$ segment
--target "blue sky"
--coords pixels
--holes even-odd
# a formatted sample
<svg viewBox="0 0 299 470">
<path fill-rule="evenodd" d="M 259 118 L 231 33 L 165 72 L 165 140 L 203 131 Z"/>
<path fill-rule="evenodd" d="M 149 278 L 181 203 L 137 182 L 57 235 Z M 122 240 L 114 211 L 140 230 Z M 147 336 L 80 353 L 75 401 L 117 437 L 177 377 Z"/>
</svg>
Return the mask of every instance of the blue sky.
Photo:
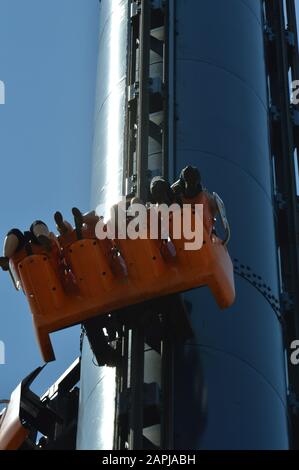
<svg viewBox="0 0 299 470">
<path fill-rule="evenodd" d="M 0 0 L 0 78 L 6 85 L 6 104 L 0 106 L 0 138 L 1 172 L 0 199 L 0 245 L 7 231 L 12 227 L 27 228 L 34 219 L 43 219 L 54 229 L 52 214 L 58 209 L 69 215 L 71 207 L 75 205 L 85 210 L 89 209 L 90 191 L 90 163 L 92 146 L 95 84 L 96 73 L 99 1 L 93 0 Z M 21 379 L 42 363 L 33 332 L 29 310 L 23 293 L 14 291 L 8 275 L 0 271 L 0 340 L 5 343 L 6 355 L 6 365 L 0 365 L 0 398 L 8 398 L 11 392 Z M 37 391 L 41 391 L 49 386 L 79 354 L 79 326 L 52 335 L 57 361 L 47 366 L 37 385 Z"/>
</svg>

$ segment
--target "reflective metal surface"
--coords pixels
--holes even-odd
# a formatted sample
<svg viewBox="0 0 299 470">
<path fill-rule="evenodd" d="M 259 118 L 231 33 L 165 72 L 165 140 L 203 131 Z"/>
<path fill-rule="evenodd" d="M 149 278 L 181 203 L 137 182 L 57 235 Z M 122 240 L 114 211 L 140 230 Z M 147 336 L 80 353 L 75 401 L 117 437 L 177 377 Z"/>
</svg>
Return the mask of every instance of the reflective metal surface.
<svg viewBox="0 0 299 470">
<path fill-rule="evenodd" d="M 86 336 L 83 343 L 81 377 L 80 388 L 79 413 L 77 439 L 77 450 L 113 449 L 114 427 L 115 388 L 115 369 L 108 367 L 98 367 L 91 351 Z"/>
<path fill-rule="evenodd" d="M 125 113 L 126 87 L 127 24 L 128 18 L 128 0 L 102 0 L 100 4 L 100 24 L 98 72 L 96 98 L 94 139 L 92 175 L 92 208 L 97 207 L 99 212 L 107 217 L 111 206 L 121 198 L 122 193 Z M 89 347 L 86 337 L 83 343 L 80 400 L 77 442 L 77 449 L 113 449 L 115 401 L 115 368 L 98 367 Z"/>
<path fill-rule="evenodd" d="M 93 159 L 92 176 L 92 208 L 101 205 L 101 210 L 105 212 L 107 208 L 119 200 L 122 193 L 123 167 L 125 111 L 126 87 L 127 26 L 128 14 L 126 0 L 102 0 L 100 7 L 99 59 L 96 98 Z"/>
</svg>

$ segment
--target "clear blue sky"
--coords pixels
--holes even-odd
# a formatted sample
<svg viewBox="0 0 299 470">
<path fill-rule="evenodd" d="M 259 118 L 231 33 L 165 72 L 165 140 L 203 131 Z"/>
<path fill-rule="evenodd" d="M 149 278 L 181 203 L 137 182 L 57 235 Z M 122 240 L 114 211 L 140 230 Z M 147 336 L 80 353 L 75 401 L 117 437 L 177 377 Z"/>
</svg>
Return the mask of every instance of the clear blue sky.
<svg viewBox="0 0 299 470">
<path fill-rule="evenodd" d="M 90 191 L 90 164 L 92 144 L 97 49 L 99 0 L 0 0 L 0 79 L 6 84 L 6 104 L 0 106 L 0 145 L 1 167 L 0 204 L 0 245 L 8 229 L 15 226 L 26 229 L 34 219 L 43 219 L 54 229 L 52 215 L 58 208 L 66 215 L 75 204 L 85 210 L 89 209 Z M 0 271 L 0 339 L 6 343 L 6 365 L 0 365 L 0 398 L 8 398 L 11 392 L 21 379 L 42 363 L 33 332 L 29 311 L 23 293 L 14 291 L 8 275 Z M 79 326 L 52 335 L 57 361 L 48 366 L 37 386 L 38 391 L 47 388 L 79 354 Z"/>
</svg>

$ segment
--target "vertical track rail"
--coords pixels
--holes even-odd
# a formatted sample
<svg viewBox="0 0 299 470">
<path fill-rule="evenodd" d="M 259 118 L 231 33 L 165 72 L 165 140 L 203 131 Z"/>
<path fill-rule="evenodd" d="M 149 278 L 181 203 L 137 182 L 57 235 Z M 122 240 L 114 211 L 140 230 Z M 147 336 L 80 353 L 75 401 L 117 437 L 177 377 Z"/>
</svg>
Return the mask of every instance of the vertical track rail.
<svg viewBox="0 0 299 470">
<path fill-rule="evenodd" d="M 161 390 L 162 394 L 161 413 L 161 448 L 165 450 L 170 450 L 174 449 L 174 340 L 169 331 L 169 323 L 166 315 L 162 347 L 162 373 Z"/>
<path fill-rule="evenodd" d="M 130 434 L 129 447 L 130 449 L 139 450 L 143 449 L 143 417 L 144 403 L 143 399 L 144 383 L 144 332 L 141 325 L 138 325 L 133 328 L 132 332 L 131 355 L 131 378 L 130 382 L 131 392 L 130 417 Z"/>
<path fill-rule="evenodd" d="M 147 187 L 148 153 L 149 125 L 149 81 L 150 77 L 149 73 L 150 59 L 150 39 L 151 13 L 150 0 L 142 0 L 141 5 L 139 35 L 139 60 L 138 64 L 139 74 L 139 91 L 137 127 L 138 125 L 137 140 L 137 194 L 140 199 L 146 202 L 148 198 Z"/>
<path fill-rule="evenodd" d="M 149 167 L 149 138 L 156 139 L 161 148 L 162 155 L 160 173 L 167 177 L 169 166 L 169 142 L 168 132 L 169 120 L 173 120 L 173 106 L 169 117 L 168 87 L 170 82 L 168 58 L 170 54 L 168 40 L 171 33 L 168 20 L 170 9 L 169 1 L 161 2 L 153 2 L 149 0 L 136 1 L 132 0 L 130 4 L 129 23 L 127 81 L 128 97 L 126 127 L 125 164 L 126 171 L 124 187 L 127 195 L 137 196 L 144 201 L 148 201 L 150 172 Z M 157 447 L 144 436 L 144 410 L 145 406 L 144 393 L 146 384 L 144 383 L 146 360 L 145 349 L 151 340 L 141 325 L 147 309 L 141 306 L 137 312 L 135 307 L 128 325 L 124 327 L 122 365 L 118 372 L 119 378 L 119 395 L 125 395 L 127 400 L 128 416 L 116 429 L 115 446 L 119 448 L 141 449 L 148 446 Z M 170 333 L 170 325 L 167 311 L 176 309 L 177 302 L 170 300 L 168 304 L 164 300 L 152 310 L 154 316 L 162 313 L 163 323 L 157 322 L 157 335 L 162 343 L 161 366 L 160 447 L 167 449 L 173 449 L 173 381 L 174 341 Z M 151 55 L 153 51 L 160 56 L 163 63 L 163 76 L 159 77 L 162 83 L 161 89 L 162 95 L 157 97 L 157 90 L 151 88 L 156 77 L 151 75 Z M 162 113 L 162 123 L 157 125 L 153 116 L 158 112 Z M 161 27 L 163 40 L 154 35 Z"/>
<path fill-rule="evenodd" d="M 298 249 L 299 225 L 298 197 L 296 187 L 296 175 L 295 162 L 297 146 L 299 141 L 296 137 L 298 133 L 294 117 L 295 107 L 291 104 L 290 95 L 290 81 L 298 79 L 299 73 L 298 48 L 298 39 L 296 23 L 296 14 L 294 0 L 286 0 L 285 9 L 283 0 L 264 0 L 265 18 L 267 69 L 269 88 L 271 127 L 271 148 L 275 171 L 275 185 L 277 228 L 277 241 L 280 252 L 280 265 L 282 281 L 282 310 L 284 314 L 286 347 L 288 348 L 293 340 L 299 337 L 299 253 Z M 290 397 L 294 396 L 293 401 L 299 405 L 299 370 L 288 361 L 288 369 L 290 388 Z M 293 405 L 290 409 L 293 435 L 293 447 L 299 447 L 299 419 L 294 419 Z"/>
</svg>

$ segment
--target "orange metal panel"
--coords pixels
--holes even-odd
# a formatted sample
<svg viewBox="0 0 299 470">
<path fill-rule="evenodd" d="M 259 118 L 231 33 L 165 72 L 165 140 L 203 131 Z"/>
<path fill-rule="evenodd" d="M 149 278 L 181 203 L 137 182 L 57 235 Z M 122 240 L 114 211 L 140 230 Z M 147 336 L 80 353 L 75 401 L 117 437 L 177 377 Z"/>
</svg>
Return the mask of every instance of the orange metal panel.
<svg viewBox="0 0 299 470">
<path fill-rule="evenodd" d="M 29 435 L 29 430 L 25 428 L 22 424 L 20 420 L 20 411 L 21 389 L 21 383 L 11 395 L 10 401 L 7 407 L 4 411 L 0 418 L 0 450 L 15 450 L 19 449 Z"/>
<path fill-rule="evenodd" d="M 51 332 L 79 323 L 93 316 L 106 313 L 156 297 L 184 291 L 205 285 L 210 288 L 220 308 L 230 307 L 235 297 L 233 267 L 227 249 L 219 238 L 212 234 L 213 212 L 209 209 L 204 209 L 203 244 L 202 248 L 194 251 L 185 250 L 184 244 L 187 240 L 183 238 L 171 242 L 175 250 L 175 257 L 164 256 L 161 247 L 162 240 L 140 239 L 116 239 L 112 242 L 103 241 L 93 238 L 87 238 L 64 244 L 64 256 L 65 262 L 76 281 L 77 290 L 71 291 L 67 289 L 63 281 L 63 275 L 57 267 L 57 255 L 53 254 L 39 253 L 26 257 L 19 262 L 16 268 L 18 272 L 33 315 L 33 321 L 43 358 L 47 362 L 55 359 L 49 336 Z M 205 194 L 191 202 L 208 206 L 209 202 Z M 170 236 L 172 228 L 170 220 Z"/>
</svg>

